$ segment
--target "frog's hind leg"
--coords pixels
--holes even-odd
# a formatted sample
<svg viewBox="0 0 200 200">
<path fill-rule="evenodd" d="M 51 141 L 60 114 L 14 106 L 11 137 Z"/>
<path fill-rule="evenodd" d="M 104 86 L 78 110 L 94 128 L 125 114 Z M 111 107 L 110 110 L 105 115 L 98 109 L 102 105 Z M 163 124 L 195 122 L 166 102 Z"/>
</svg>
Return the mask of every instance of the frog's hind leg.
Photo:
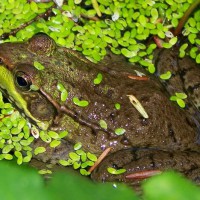
<svg viewBox="0 0 200 200">
<path fill-rule="evenodd" d="M 172 169 L 182 173 L 187 177 L 199 184 L 200 184 L 200 158 L 199 153 L 195 152 L 168 152 L 160 150 L 152 149 L 129 149 L 127 150 L 123 150 L 109 155 L 91 175 L 92 179 L 99 181 L 108 182 L 124 182 L 134 187 L 139 185 L 141 181 L 154 175 L 159 174 L 166 170 Z M 113 173 L 115 174 L 108 173 L 108 168 L 114 168 Z M 126 173 L 119 173 L 124 171 Z M 120 169 L 126 169 L 124 170 L 118 170 Z"/>
</svg>

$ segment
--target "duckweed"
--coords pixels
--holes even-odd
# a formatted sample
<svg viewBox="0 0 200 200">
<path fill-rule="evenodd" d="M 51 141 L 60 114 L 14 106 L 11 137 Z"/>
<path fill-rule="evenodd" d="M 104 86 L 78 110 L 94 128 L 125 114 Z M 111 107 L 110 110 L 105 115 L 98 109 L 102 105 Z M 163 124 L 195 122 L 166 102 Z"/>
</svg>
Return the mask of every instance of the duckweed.
<svg viewBox="0 0 200 200">
<path fill-rule="evenodd" d="M 80 100 L 76 97 L 73 98 L 73 103 L 78 106 L 83 107 L 87 107 L 89 103 L 88 101 L 84 100 Z"/>
<path fill-rule="evenodd" d="M 44 70 L 45 68 L 42 64 L 36 61 L 34 61 L 34 67 L 39 70 Z M 31 3 L 32 3 L 32 2 L 31 1 Z"/>
<path fill-rule="evenodd" d="M 100 127 L 104 129 L 107 129 L 107 124 L 105 120 L 100 120 L 99 123 Z"/>
<path fill-rule="evenodd" d="M 117 175 L 122 174 L 126 172 L 126 169 L 117 169 L 110 167 L 108 167 L 107 170 L 110 174 Z"/>
<path fill-rule="evenodd" d="M 81 149 L 82 145 L 82 143 L 80 142 L 76 143 L 74 146 L 74 150 L 78 150 Z M 78 155 L 79 155 L 79 154 L 78 153 Z"/>
<path fill-rule="evenodd" d="M 200 63 L 200 52 L 196 57 L 196 61 L 199 65 Z"/>
<path fill-rule="evenodd" d="M 177 93 L 179 92 L 175 93 L 176 97 L 182 99 L 186 99 L 187 97 L 188 96 L 184 93 Z"/>
<path fill-rule="evenodd" d="M 59 164 L 61 164 L 63 166 L 69 166 L 72 165 L 68 162 L 70 161 L 63 160 L 59 160 Z"/>
<path fill-rule="evenodd" d="M 94 82 L 95 85 L 97 85 L 101 83 L 103 78 L 102 74 L 100 73 L 98 73 L 96 78 L 95 78 L 93 82 Z"/>
<path fill-rule="evenodd" d="M 30 89 L 33 91 L 38 91 L 39 89 L 40 88 L 36 85 L 32 85 L 34 84 L 30 85 Z"/>
<path fill-rule="evenodd" d="M 97 159 L 96 155 L 92 154 L 93 153 L 83 151 L 81 148 L 82 148 L 82 144 L 79 142 L 74 145 L 74 151 L 68 153 L 69 158 L 67 160 L 63 160 L 63 159 L 57 162 L 63 166 L 72 166 L 75 170 L 79 170 L 82 175 L 87 175 L 91 174 L 85 169 L 92 166 L 93 166 Z M 79 150 L 76 150 L 77 149 Z"/>
<path fill-rule="evenodd" d="M 56 139 L 60 138 L 58 133 L 54 131 L 48 131 L 48 133 L 47 133 L 52 139 Z"/>
<path fill-rule="evenodd" d="M 184 93 L 175 93 L 175 95 L 170 97 L 171 102 L 172 101 L 176 101 L 178 105 L 182 108 L 185 108 L 185 104 L 184 99 L 188 98 L 186 97 L 188 96 Z"/>
<path fill-rule="evenodd" d="M 37 147 L 36 149 L 35 147 L 34 154 L 37 155 L 45 152 L 47 150 L 43 147 Z"/>
<path fill-rule="evenodd" d="M 116 128 L 118 129 L 114 129 L 116 130 L 114 131 L 116 135 L 122 135 L 127 131 L 123 128 Z"/>
<path fill-rule="evenodd" d="M 1 148 L 0 160 L 4 159 L 11 160 L 15 157 L 17 162 L 20 166 L 24 162 L 30 162 L 32 158 L 32 154 L 37 155 L 45 152 L 46 151 L 45 147 L 40 146 L 32 149 L 31 145 L 34 140 L 40 137 L 44 141 L 50 145 L 50 147 L 55 148 L 60 145 L 61 142 L 60 139 L 67 136 L 68 132 L 66 131 L 62 131 L 59 133 L 52 131 L 40 131 L 34 126 L 30 127 L 30 126 L 24 118 L 23 119 L 17 110 L 16 112 L 10 103 L 4 103 L 2 95 L 0 92 L 0 103 L 1 107 L 0 111 L 2 118 L 0 122 L 0 150 Z M 5 118 L 2 111 L 9 108 L 13 111 L 8 115 L 7 113 Z M 38 133 L 38 136 L 36 137 L 35 133 Z"/>
<path fill-rule="evenodd" d="M 160 75 L 160 77 L 162 80 L 166 80 L 170 79 L 172 74 L 170 73 L 172 72 L 168 71 L 165 73 Z"/>
<path fill-rule="evenodd" d="M 89 152 L 87 152 L 87 156 L 89 160 L 94 162 L 98 160 L 97 159 L 96 155 L 93 154 Z"/>
<path fill-rule="evenodd" d="M 115 103 L 115 109 L 120 110 L 121 106 L 119 103 Z"/>
<path fill-rule="evenodd" d="M 61 131 L 59 134 L 59 138 L 61 139 L 67 136 L 68 135 L 68 131 Z"/>
<path fill-rule="evenodd" d="M 185 102 L 181 99 L 177 98 L 177 100 L 176 100 L 178 105 L 182 108 L 185 108 Z"/>
<path fill-rule="evenodd" d="M 86 176 L 90 175 L 90 171 L 89 173 L 88 171 L 84 169 L 80 169 L 80 174 L 84 176 Z"/>
<path fill-rule="evenodd" d="M 96 63 L 102 59 L 106 54 L 106 47 L 109 47 L 113 53 L 124 55 L 131 62 L 138 63 L 143 66 L 152 73 L 156 72 L 152 62 L 146 62 L 147 59 L 153 60 L 153 49 L 151 45 L 157 46 L 154 42 L 145 44 L 145 41 L 153 36 L 158 37 L 162 42 L 163 48 L 170 48 L 177 42 L 177 38 L 171 34 L 171 27 L 177 27 L 180 19 L 193 2 L 189 0 L 178 2 L 176 0 L 166 1 L 146 1 L 148 2 L 139 1 L 134 3 L 130 0 L 118 2 L 109 0 L 105 5 L 105 1 L 98 1 L 98 5 L 92 1 L 81 1 L 65 4 L 60 8 L 53 8 L 54 15 L 45 20 L 41 20 L 35 21 L 18 32 L 16 36 L 12 36 L 6 41 L 17 41 L 26 40 L 34 34 L 38 32 L 43 32 L 49 35 L 59 44 L 65 47 L 74 49 L 81 52 L 90 60 Z M 0 19 L 4 21 L 2 30 L 0 27 L 0 34 L 7 32 L 14 28 L 18 27 L 26 21 L 29 21 L 40 13 L 45 12 L 48 8 L 52 6 L 52 3 L 28 3 L 22 0 L 18 0 L 8 9 L 11 5 L 3 1 L 1 10 L 10 13 L 0 15 Z M 200 10 L 197 9 L 189 18 L 184 27 L 182 32 L 188 39 L 195 48 L 198 44 L 198 40 L 197 35 L 200 29 L 200 20 L 199 16 Z M 67 93 L 62 93 L 62 101 L 66 101 Z M 184 51 L 180 51 L 180 57 L 183 57 L 188 53 Z M 199 56 L 194 58 L 194 54 L 191 56 L 199 63 Z M 94 84 L 100 82 L 100 78 L 95 79 Z M 140 49 L 140 44 L 144 44 L 144 49 Z M 99 17 L 99 20 L 93 20 L 93 17 Z M 132 49 L 131 45 L 135 45 L 136 49 Z M 100 15 L 104 15 L 104 19 L 101 19 Z M 10 26 L 11 23 L 16 26 Z"/>
<path fill-rule="evenodd" d="M 61 143 L 61 141 L 59 140 L 53 140 L 50 142 L 50 146 L 51 148 L 55 148 L 58 147 Z"/>
<path fill-rule="evenodd" d="M 80 160 L 80 156 L 74 152 L 70 152 L 69 155 L 70 158 L 74 161 L 79 161 Z"/>
<path fill-rule="evenodd" d="M 68 96 L 68 92 L 67 91 L 61 83 L 59 83 L 57 84 L 57 88 L 61 93 L 61 101 L 65 102 L 67 100 Z"/>
</svg>

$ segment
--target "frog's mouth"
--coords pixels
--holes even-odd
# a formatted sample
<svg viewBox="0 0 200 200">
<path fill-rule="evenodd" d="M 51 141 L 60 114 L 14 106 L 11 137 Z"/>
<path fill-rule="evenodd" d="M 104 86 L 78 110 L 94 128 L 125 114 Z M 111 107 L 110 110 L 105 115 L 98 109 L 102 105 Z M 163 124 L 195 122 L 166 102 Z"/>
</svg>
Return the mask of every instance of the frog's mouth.
<svg viewBox="0 0 200 200">
<path fill-rule="evenodd" d="M 24 99 L 20 93 L 16 90 L 14 81 L 12 73 L 6 67 L 2 65 L 0 65 L 0 90 L 6 98 L 14 104 L 18 109 L 23 111 L 26 116 L 31 120 L 35 122 L 38 127 L 43 130 L 47 130 L 49 127 L 51 123 L 52 122 L 46 121 L 41 121 L 35 118 L 30 112 L 28 108 L 27 102 Z"/>
</svg>

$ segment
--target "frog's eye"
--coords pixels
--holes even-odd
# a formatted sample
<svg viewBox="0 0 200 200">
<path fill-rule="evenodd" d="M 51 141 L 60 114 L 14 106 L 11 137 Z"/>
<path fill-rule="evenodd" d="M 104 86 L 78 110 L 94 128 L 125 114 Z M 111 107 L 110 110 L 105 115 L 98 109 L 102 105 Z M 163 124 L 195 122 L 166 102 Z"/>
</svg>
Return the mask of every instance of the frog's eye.
<svg viewBox="0 0 200 200">
<path fill-rule="evenodd" d="M 30 85 L 31 87 L 32 82 L 30 78 L 30 76 L 29 76 L 23 72 L 19 71 L 15 73 L 15 83 L 18 88 L 22 90 L 26 91 L 30 90 Z"/>
</svg>

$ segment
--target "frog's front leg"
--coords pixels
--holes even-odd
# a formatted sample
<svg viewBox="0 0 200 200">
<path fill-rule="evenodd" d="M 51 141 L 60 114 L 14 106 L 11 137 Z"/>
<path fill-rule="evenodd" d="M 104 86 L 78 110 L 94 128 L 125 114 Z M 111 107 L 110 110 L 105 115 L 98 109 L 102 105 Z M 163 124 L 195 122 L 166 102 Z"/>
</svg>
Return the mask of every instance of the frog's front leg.
<svg viewBox="0 0 200 200">
<path fill-rule="evenodd" d="M 133 186 L 137 186 L 141 181 L 154 175 L 161 173 L 166 170 L 171 169 L 175 170 L 184 174 L 184 175 L 197 183 L 200 183 L 200 158 L 199 153 L 195 152 L 179 152 L 181 151 L 168 152 L 160 150 L 152 149 L 130 149 L 126 150 L 123 150 L 112 154 L 108 156 L 92 174 L 92 179 L 99 181 L 108 182 L 124 182 L 128 184 Z M 107 168 L 121 169 L 125 169 L 127 172 L 118 175 L 109 173 Z"/>
<path fill-rule="evenodd" d="M 45 142 L 40 139 L 36 139 L 32 144 L 33 151 L 38 147 L 44 147 L 46 151 L 40 154 L 34 155 L 33 157 L 38 160 L 44 162 L 42 163 L 46 163 L 57 164 L 60 159 L 66 160 L 69 159 L 69 152 L 71 152 L 74 150 L 73 146 L 74 146 L 73 144 L 66 140 L 64 140 L 62 139 L 61 145 L 60 143 L 59 147 L 54 148 L 50 147 L 49 143 Z"/>
</svg>

